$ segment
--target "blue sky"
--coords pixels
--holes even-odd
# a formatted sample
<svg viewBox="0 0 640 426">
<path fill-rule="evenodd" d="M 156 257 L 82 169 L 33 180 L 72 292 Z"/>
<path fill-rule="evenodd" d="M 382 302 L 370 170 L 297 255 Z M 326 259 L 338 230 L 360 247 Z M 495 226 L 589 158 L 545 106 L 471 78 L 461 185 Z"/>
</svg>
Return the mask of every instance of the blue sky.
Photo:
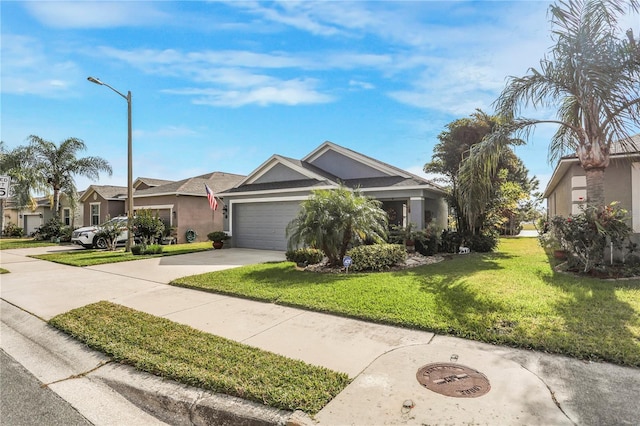
<svg viewBox="0 0 640 426">
<path fill-rule="evenodd" d="M 133 176 L 176 180 L 213 171 L 248 174 L 274 153 L 299 159 L 327 140 L 419 174 L 432 155 L 437 136 L 448 122 L 470 115 L 477 107 L 491 113 L 491 105 L 504 86 L 507 77 L 524 75 L 529 67 L 536 66 L 552 44 L 547 16 L 548 1 L 357 2 L 129 1 L 115 2 L 1 1 L 1 138 L 9 148 L 24 144 L 31 133 L 56 142 L 72 137 L 82 138 L 89 148 L 82 155 L 101 155 L 113 165 L 113 177 L 103 176 L 98 183 L 126 186 L 127 102 L 105 87 L 87 82 L 87 76 L 95 76 L 123 93 L 133 92 Z M 555 128 L 540 126 L 526 145 L 516 151 L 544 187 L 554 168 L 547 162 L 547 142 Z M 638 32 L 638 16 L 622 23 Z M 526 114 L 538 118 L 554 116 L 551 110 Z M 85 189 L 91 182 L 79 177 L 78 188 Z"/>
</svg>

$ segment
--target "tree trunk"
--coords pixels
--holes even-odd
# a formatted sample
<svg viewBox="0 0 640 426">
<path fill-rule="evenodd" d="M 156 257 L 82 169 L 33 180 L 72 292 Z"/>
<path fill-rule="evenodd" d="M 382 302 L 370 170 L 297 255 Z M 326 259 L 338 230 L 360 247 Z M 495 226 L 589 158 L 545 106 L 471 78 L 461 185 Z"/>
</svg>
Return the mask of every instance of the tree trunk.
<svg viewBox="0 0 640 426">
<path fill-rule="evenodd" d="M 591 206 L 601 207 L 605 205 L 604 180 L 605 168 L 601 167 L 595 168 L 591 168 L 585 169 L 587 190 L 587 204 Z"/>
<path fill-rule="evenodd" d="M 586 142 L 577 147 L 576 153 L 581 165 L 585 171 L 587 183 L 587 205 L 600 207 L 605 205 L 604 186 L 604 172 L 610 161 L 609 149 L 604 144 L 604 142 L 595 138 L 589 138 Z"/>
</svg>

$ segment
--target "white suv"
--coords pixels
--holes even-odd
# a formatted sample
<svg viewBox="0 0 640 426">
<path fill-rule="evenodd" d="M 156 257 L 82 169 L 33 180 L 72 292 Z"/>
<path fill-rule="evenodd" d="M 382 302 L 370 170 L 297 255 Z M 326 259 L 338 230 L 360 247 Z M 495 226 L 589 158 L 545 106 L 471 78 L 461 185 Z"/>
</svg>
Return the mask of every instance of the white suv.
<svg viewBox="0 0 640 426">
<path fill-rule="evenodd" d="M 128 236 L 127 225 L 128 218 L 125 216 L 120 216 L 114 218 L 99 226 L 92 226 L 79 228 L 73 231 L 72 235 L 71 242 L 75 244 L 80 245 L 86 248 L 98 248 L 102 249 L 107 248 L 107 242 L 105 238 L 99 237 L 96 235 L 101 229 L 105 225 L 114 223 L 118 225 L 122 231 L 117 239 L 117 244 L 120 245 L 125 244 Z"/>
</svg>

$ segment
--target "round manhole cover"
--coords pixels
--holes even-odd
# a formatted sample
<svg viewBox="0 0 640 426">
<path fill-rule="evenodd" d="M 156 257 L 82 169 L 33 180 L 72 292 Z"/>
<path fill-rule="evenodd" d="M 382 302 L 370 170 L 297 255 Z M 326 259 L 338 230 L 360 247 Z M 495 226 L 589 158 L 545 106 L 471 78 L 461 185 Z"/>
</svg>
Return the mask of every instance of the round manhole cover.
<svg viewBox="0 0 640 426">
<path fill-rule="evenodd" d="M 478 397 L 488 393 L 491 387 L 489 381 L 486 376 L 476 370 L 459 364 L 449 363 L 432 363 L 424 366 L 419 369 L 416 375 L 418 382 L 428 389 L 437 393 L 447 396 L 463 398 L 469 398 Z"/>
</svg>

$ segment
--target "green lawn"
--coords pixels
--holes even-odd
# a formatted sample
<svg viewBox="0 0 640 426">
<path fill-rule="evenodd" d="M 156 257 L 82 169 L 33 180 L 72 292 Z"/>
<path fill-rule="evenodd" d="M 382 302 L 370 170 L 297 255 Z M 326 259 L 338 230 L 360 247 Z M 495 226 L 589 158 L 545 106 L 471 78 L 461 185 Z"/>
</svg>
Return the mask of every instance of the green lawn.
<svg viewBox="0 0 640 426">
<path fill-rule="evenodd" d="M 37 241 L 32 238 L 0 238 L 0 250 L 19 249 L 24 248 L 43 247 L 60 245 L 56 243 L 52 243 L 48 241 Z"/>
<path fill-rule="evenodd" d="M 198 243 L 167 245 L 163 246 L 163 253 L 151 255 L 133 255 L 129 252 L 125 252 L 123 248 L 115 251 L 97 250 L 76 250 L 65 252 L 52 253 L 32 256 L 39 259 L 74 266 L 89 266 L 103 264 L 138 260 L 150 258 L 190 253 L 201 251 L 212 250 L 211 242 L 202 242 Z"/>
<path fill-rule="evenodd" d="M 347 375 L 244 345 L 157 317 L 108 302 L 99 302 L 53 317 L 49 323 L 85 343 L 92 348 L 103 352 L 120 362 L 132 365 L 141 370 L 190 385 L 293 411 L 299 409 L 314 415 L 350 383 Z"/>
<path fill-rule="evenodd" d="M 346 274 L 324 274 L 299 271 L 289 262 L 260 264 L 182 278 L 174 281 L 174 285 L 234 295 L 395 325 L 432 331 L 486 342 L 547 351 L 587 359 L 597 359 L 640 367 L 640 279 L 620 281 L 606 281 L 555 273 L 546 254 L 539 246 L 536 238 L 504 238 L 496 253 L 457 256 L 440 263 L 397 272 Z"/>
</svg>

